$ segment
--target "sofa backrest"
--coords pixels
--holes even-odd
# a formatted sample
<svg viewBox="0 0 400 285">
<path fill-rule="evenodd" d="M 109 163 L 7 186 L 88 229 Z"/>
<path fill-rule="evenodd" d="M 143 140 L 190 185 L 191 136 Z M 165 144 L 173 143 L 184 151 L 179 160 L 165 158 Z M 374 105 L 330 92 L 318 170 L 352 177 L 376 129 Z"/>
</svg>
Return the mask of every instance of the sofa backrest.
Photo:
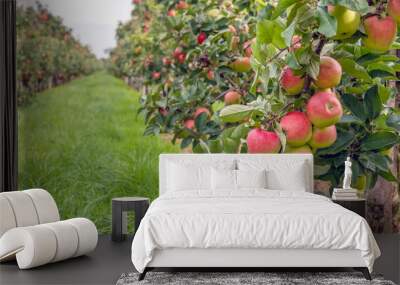
<svg viewBox="0 0 400 285">
<path fill-rule="evenodd" d="M 57 206 L 53 198 L 46 190 L 40 189 L 30 189 L 30 190 L 6 192 L 0 193 L 0 238 L 7 230 L 17 227 L 31 226 L 41 224 L 59 221 L 60 218 Z"/>
<path fill-rule="evenodd" d="M 223 164 L 230 165 L 235 164 L 236 168 L 241 165 L 246 166 L 254 166 L 261 165 L 268 170 L 272 169 L 280 173 L 284 174 L 283 177 L 288 177 L 295 176 L 293 165 L 302 165 L 306 171 L 304 171 L 305 191 L 309 192 L 313 192 L 313 158 L 312 154 L 161 154 L 159 158 L 159 195 L 163 194 L 167 192 L 168 178 L 168 164 L 172 162 L 181 164 L 198 166 L 219 165 Z"/>
</svg>

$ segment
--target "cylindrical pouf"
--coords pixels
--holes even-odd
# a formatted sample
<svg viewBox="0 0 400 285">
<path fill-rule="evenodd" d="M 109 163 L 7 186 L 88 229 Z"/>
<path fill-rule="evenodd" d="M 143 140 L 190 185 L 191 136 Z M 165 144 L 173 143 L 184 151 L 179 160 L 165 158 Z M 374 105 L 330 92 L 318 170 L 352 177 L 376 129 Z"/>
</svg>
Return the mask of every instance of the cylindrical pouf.
<svg viewBox="0 0 400 285">
<path fill-rule="evenodd" d="M 60 219 L 58 208 L 53 198 L 50 193 L 45 190 L 41 189 L 29 189 L 22 192 L 29 195 L 33 202 L 39 219 L 39 224 L 49 223 L 59 221 Z"/>
<path fill-rule="evenodd" d="M 50 262 L 55 262 L 63 260 L 70 258 L 74 256 L 78 248 L 79 239 L 77 231 L 73 227 L 72 225 L 64 221 L 59 221 L 61 222 L 57 222 L 45 224 L 41 225 L 52 230 L 56 236 L 57 244 L 57 251 L 54 257 Z"/>
<path fill-rule="evenodd" d="M 6 192 L 0 193 L 0 197 L 1 196 L 7 199 L 10 204 L 13 211 L 15 221 L 17 227 L 23 227 L 36 225 L 39 223 L 38 216 L 36 211 L 35 206 L 32 200 L 28 194 L 24 193 L 24 191 L 13 191 L 11 192 Z"/>
<path fill-rule="evenodd" d="M 74 219 L 65 220 L 64 222 L 71 224 L 76 230 L 78 234 L 78 238 L 79 240 L 78 244 L 78 248 L 74 256 L 74 257 L 82 255 L 92 251 L 96 248 L 98 240 L 98 234 L 97 229 L 93 222 L 85 218 L 72 218 Z"/>
<path fill-rule="evenodd" d="M 8 259 L 12 255 L 16 255 L 17 262 L 20 269 L 26 269 L 39 266 L 51 262 L 56 254 L 57 250 L 57 241 L 54 232 L 50 229 L 41 225 L 37 225 L 35 226 L 14 228 L 6 232 L 0 239 L 0 258 Z"/>
<path fill-rule="evenodd" d="M 6 232 L 11 229 L 16 227 L 16 222 L 13 210 L 10 203 L 7 198 L 3 197 L 5 196 L 0 195 L 0 238 Z"/>
</svg>

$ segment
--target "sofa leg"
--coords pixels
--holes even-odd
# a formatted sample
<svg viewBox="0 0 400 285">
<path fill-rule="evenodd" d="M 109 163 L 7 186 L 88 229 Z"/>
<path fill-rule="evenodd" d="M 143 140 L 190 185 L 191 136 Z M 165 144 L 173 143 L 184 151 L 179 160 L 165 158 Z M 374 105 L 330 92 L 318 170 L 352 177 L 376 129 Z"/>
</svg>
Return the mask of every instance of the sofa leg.
<svg viewBox="0 0 400 285">
<path fill-rule="evenodd" d="M 138 281 L 142 281 L 145 277 L 148 270 L 146 267 L 143 272 L 139 274 Z"/>
<path fill-rule="evenodd" d="M 362 272 L 366 280 L 372 280 L 371 276 L 367 267 L 357 267 L 359 268 L 354 268 L 355 270 L 360 271 Z"/>
</svg>

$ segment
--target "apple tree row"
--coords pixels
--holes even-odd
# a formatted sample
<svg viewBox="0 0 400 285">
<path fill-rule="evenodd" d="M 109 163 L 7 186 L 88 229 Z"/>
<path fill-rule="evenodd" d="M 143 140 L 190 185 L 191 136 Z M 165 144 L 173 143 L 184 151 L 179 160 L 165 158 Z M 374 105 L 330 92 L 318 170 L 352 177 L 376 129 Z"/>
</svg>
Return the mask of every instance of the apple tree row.
<svg viewBox="0 0 400 285">
<path fill-rule="evenodd" d="M 21 6 L 17 8 L 16 18 L 17 38 L 17 85 L 18 103 L 25 103 L 34 93 L 56 85 L 61 84 L 78 76 L 89 74 L 101 67 L 100 63 L 87 47 L 82 45 L 79 41 L 72 36 L 71 30 L 63 24 L 61 18 L 54 16 L 44 7 L 38 3 L 36 7 L 27 7 Z"/>
<path fill-rule="evenodd" d="M 332 0 L 228 1 L 135 1 L 131 21 L 120 26 L 118 33 L 118 47 L 112 52 L 113 70 L 119 75 L 144 86 L 141 102 L 147 125 L 146 134 L 170 133 L 174 142 L 179 140 L 183 149 L 191 145 L 194 152 L 259 153 L 314 153 L 316 177 L 338 186 L 342 178 L 343 162 L 350 155 L 353 161 L 353 185 L 367 184 L 368 188 L 373 187 L 378 175 L 392 182 L 397 180 L 390 170 L 390 159 L 386 151 L 399 143 L 399 111 L 392 105 L 397 92 L 391 82 L 397 80 L 396 72 L 400 71 L 399 59 L 392 51 L 400 48 L 397 38 L 400 1 Z"/>
</svg>

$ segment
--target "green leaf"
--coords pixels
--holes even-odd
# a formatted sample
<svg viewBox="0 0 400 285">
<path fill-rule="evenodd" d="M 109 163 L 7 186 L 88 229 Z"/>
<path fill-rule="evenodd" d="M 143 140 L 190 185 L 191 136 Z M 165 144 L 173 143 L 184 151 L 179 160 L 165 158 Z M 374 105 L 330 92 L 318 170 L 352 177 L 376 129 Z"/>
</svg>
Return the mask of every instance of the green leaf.
<svg viewBox="0 0 400 285">
<path fill-rule="evenodd" d="M 314 54 L 313 54 L 309 63 L 306 67 L 306 70 L 309 75 L 314 79 L 316 79 L 317 78 L 319 73 L 320 59 L 318 55 Z"/>
<path fill-rule="evenodd" d="M 380 83 L 378 83 L 378 92 L 380 99 L 382 103 L 386 103 L 390 96 L 391 92 L 391 88 L 389 87 L 387 87 Z"/>
<path fill-rule="evenodd" d="M 328 173 L 329 169 L 330 169 L 330 165 L 328 164 L 324 165 L 320 165 L 314 164 L 314 172 L 313 170 L 314 176 L 320 176 L 325 174 Z"/>
<path fill-rule="evenodd" d="M 364 153 L 360 154 L 359 160 L 364 167 L 372 171 L 377 171 L 377 170 L 385 172 L 388 170 L 388 164 L 387 160 L 382 154 L 378 153 L 370 152 L 366 152 L 368 153 Z"/>
<path fill-rule="evenodd" d="M 391 113 L 388 117 L 386 121 L 387 126 L 391 127 L 395 129 L 399 132 L 400 132 L 400 116 L 399 114 Z"/>
<path fill-rule="evenodd" d="M 223 109 L 224 105 L 225 106 L 224 102 L 220 101 L 217 101 L 213 103 L 211 107 L 214 114 L 215 113 L 219 111 L 219 110 Z"/>
<path fill-rule="evenodd" d="M 396 134 L 392 132 L 386 131 L 379 131 L 368 136 L 361 141 L 361 150 L 363 151 L 380 150 L 387 149 L 399 143 L 399 136 Z"/>
<path fill-rule="evenodd" d="M 397 182 L 399 181 L 393 174 L 389 168 L 387 171 L 378 171 L 378 175 L 382 177 L 386 180 L 390 182 Z"/>
<path fill-rule="evenodd" d="M 321 0 L 319 5 L 326 6 L 329 4 L 336 5 L 340 5 L 345 7 L 351 10 L 359 12 L 362 14 L 366 14 L 367 13 L 369 9 L 368 2 L 365 0 Z"/>
<path fill-rule="evenodd" d="M 275 10 L 272 15 L 272 19 L 274 19 L 278 17 L 286 11 L 289 7 L 298 2 L 298 0 L 280 0 Z"/>
<path fill-rule="evenodd" d="M 319 21 L 319 25 L 318 32 L 325 35 L 327 37 L 332 37 L 336 35 L 337 27 L 337 22 L 336 18 L 328 14 L 326 10 L 320 7 L 319 6 L 317 10 L 318 14 L 317 17 Z"/>
<path fill-rule="evenodd" d="M 211 153 L 221 153 L 223 151 L 223 147 L 222 143 L 220 139 L 215 139 L 217 140 L 210 140 L 209 143 L 209 148 Z"/>
<path fill-rule="evenodd" d="M 274 29 L 274 22 L 269 20 L 261 20 L 260 22 L 259 20 L 256 26 L 256 38 L 258 43 L 261 44 L 268 44 L 272 42 L 272 38 Z"/>
<path fill-rule="evenodd" d="M 378 93 L 378 89 L 377 85 L 375 85 L 369 89 L 366 93 L 364 97 L 365 110 L 369 119 L 372 120 L 378 117 L 382 109 L 382 103 Z"/>
<path fill-rule="evenodd" d="M 353 60 L 348 58 L 339 58 L 338 60 L 342 67 L 343 71 L 351 76 L 356 78 L 362 80 L 369 82 L 372 80 L 366 69 L 362 66 L 358 64 Z"/>
<path fill-rule="evenodd" d="M 351 132 L 338 131 L 338 134 L 337 139 L 333 145 L 327 148 L 319 149 L 317 152 L 318 155 L 329 155 L 336 154 L 342 151 L 347 149 L 349 145 L 350 146 L 354 139 L 354 134 Z"/>
<path fill-rule="evenodd" d="M 250 116 L 251 114 L 255 109 L 252 107 L 244 105 L 234 104 L 228 106 L 221 110 L 220 115 L 220 117 L 223 122 L 230 123 L 238 122 L 242 121 Z"/>
<path fill-rule="evenodd" d="M 235 140 L 240 140 L 241 138 L 245 138 L 250 130 L 251 129 L 243 124 L 240 124 L 242 125 L 237 126 L 232 133 L 230 137 Z"/>
<path fill-rule="evenodd" d="M 224 153 L 237 153 L 239 148 L 240 142 L 234 140 L 230 138 L 225 138 L 223 141 L 223 149 Z"/>
<path fill-rule="evenodd" d="M 294 36 L 296 25 L 297 22 L 295 21 L 293 21 L 281 34 L 287 47 L 289 47 L 291 44 L 293 36 Z"/>
<path fill-rule="evenodd" d="M 187 147 L 192 143 L 193 139 L 192 137 L 186 137 L 188 138 L 184 138 L 181 142 L 181 146 L 180 144 L 181 149 L 183 149 Z"/>
<path fill-rule="evenodd" d="M 204 112 L 202 113 L 196 117 L 195 122 L 195 126 L 198 131 L 201 132 L 206 126 L 208 118 L 208 114 Z"/>
<path fill-rule="evenodd" d="M 362 101 L 361 101 L 356 97 L 352 95 L 348 94 L 343 94 L 342 93 L 341 98 L 346 108 L 350 110 L 352 113 L 353 114 L 361 120 L 364 121 L 366 120 L 366 115 L 364 105 Z"/>
</svg>

